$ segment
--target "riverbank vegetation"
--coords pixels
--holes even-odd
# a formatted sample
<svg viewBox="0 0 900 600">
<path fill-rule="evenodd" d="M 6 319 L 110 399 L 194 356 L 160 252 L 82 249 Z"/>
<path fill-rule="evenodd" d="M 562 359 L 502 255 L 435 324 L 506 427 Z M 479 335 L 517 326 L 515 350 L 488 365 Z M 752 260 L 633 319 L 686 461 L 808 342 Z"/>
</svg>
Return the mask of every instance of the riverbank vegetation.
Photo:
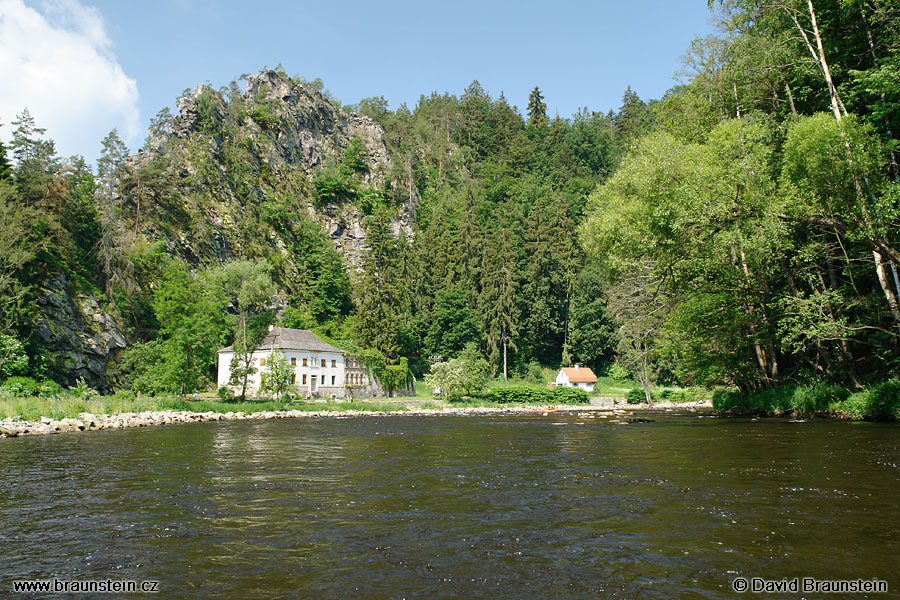
<svg viewBox="0 0 900 600">
<path fill-rule="evenodd" d="M 474 80 L 460 95 L 433 93 L 391 111 L 385 98 L 366 98 L 342 108 L 373 118 L 384 130 L 369 140 L 343 133 L 323 146 L 322 164 L 306 165 L 281 144 L 292 108 L 268 92 L 276 85 L 333 116 L 340 105 L 279 68 L 248 79 L 252 94 L 233 83 L 218 90 L 203 87 L 180 100 L 197 111 L 189 121 L 161 110 L 141 155 L 130 155 L 114 131 L 104 139 L 96 170 L 79 158 L 62 159 L 26 110 L 12 122 L 11 161 L 0 145 L 0 379 L 26 375 L 72 386 L 69 369 L 96 372 L 104 390 L 183 398 L 214 387 L 216 349 L 231 343 L 246 358 L 270 323 L 314 330 L 335 345 L 360 355 L 385 384 L 423 376 L 448 397 L 502 394 L 500 380 L 544 385 L 560 367 L 580 362 L 603 374 L 596 392 L 637 400 L 686 400 L 717 392 L 718 407 L 825 415 L 840 402 L 850 416 L 891 417 L 893 384 L 883 383 L 900 370 L 900 6 L 895 0 L 733 0 L 711 3 L 720 27 L 715 35 L 695 41 L 685 54 L 683 82 L 657 101 L 644 101 L 628 87 L 618 108 L 601 113 L 585 108 L 569 118 L 548 115 L 544 92 L 536 85 L 522 110 Z M 124 351 L 88 368 L 69 347 L 55 347 L 63 297 L 98 300 L 97 320 L 122 332 Z M 342 256 L 333 242 L 352 217 L 366 241 L 359 257 Z M 78 329 L 75 340 L 96 334 Z"/>
<path fill-rule="evenodd" d="M 900 5 L 894 2 L 800 2 L 786 1 L 742 2 L 715 2 L 723 28 L 720 35 L 696 41 L 684 58 L 691 79 L 657 103 L 655 130 L 634 143 L 614 174 L 592 193 L 581 239 L 591 255 L 602 261 L 602 281 L 622 354 L 648 388 L 658 378 L 694 385 L 733 387 L 717 395 L 717 407 L 812 414 L 838 413 L 892 418 L 897 386 L 883 382 L 900 368 L 900 283 L 897 239 L 900 234 L 900 190 L 897 161 L 900 102 L 897 89 L 900 48 Z"/>
<path fill-rule="evenodd" d="M 823 384 L 799 385 L 787 385 L 772 389 L 743 394 L 736 390 L 718 390 L 713 396 L 713 407 L 718 410 L 747 414 L 778 416 L 791 415 L 802 417 L 834 417 L 854 419 L 900 420 L 900 380 L 891 379 L 859 391 L 852 391 L 842 386 Z"/>
</svg>

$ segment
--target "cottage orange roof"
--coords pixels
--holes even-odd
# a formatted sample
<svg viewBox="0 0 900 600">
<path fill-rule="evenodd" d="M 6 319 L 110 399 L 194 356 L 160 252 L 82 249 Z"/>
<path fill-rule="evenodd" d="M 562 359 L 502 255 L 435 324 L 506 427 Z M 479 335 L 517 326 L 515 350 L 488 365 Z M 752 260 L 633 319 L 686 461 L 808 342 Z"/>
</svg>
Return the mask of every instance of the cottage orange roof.
<svg viewBox="0 0 900 600">
<path fill-rule="evenodd" d="M 597 377 L 589 367 L 582 367 L 576 368 L 563 368 L 562 371 L 568 376 L 570 383 L 593 383 L 597 381 Z"/>
</svg>

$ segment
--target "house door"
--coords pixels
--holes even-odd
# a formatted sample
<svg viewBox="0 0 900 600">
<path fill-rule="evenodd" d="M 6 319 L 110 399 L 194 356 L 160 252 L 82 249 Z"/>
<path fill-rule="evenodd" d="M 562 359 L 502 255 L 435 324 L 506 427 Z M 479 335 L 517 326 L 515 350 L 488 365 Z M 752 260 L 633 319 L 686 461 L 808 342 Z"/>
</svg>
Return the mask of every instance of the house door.
<svg viewBox="0 0 900 600">
<path fill-rule="evenodd" d="M 316 375 L 312 375 L 310 379 L 310 392 L 312 393 L 316 393 L 317 389 L 317 377 Z"/>
</svg>

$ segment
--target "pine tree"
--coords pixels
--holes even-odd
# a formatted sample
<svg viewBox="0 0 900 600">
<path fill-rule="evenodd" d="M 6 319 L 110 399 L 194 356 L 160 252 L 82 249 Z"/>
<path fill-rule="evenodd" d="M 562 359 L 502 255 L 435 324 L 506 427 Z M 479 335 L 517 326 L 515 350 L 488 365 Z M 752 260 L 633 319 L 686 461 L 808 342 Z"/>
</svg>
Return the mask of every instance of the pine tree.
<svg viewBox="0 0 900 600">
<path fill-rule="evenodd" d="M 115 303 L 114 294 L 117 289 L 128 295 L 135 289 L 134 272 L 134 264 L 128 255 L 130 243 L 123 221 L 121 186 L 124 173 L 124 162 L 127 155 L 127 149 L 119 137 L 115 128 L 102 141 L 101 155 L 97 162 L 97 184 L 96 196 L 99 208 L 101 231 L 97 252 L 100 273 L 108 299 Z"/>
<path fill-rule="evenodd" d="M 365 225 L 369 249 L 364 259 L 363 272 L 358 287 L 358 308 L 355 326 L 355 335 L 363 346 L 379 350 L 387 359 L 395 359 L 399 356 L 401 345 L 399 338 L 402 311 L 400 290 L 396 271 L 399 252 L 398 244 L 390 229 L 390 222 L 385 214 L 380 213 L 367 218 Z"/>
<path fill-rule="evenodd" d="M 543 96 L 538 86 L 535 86 L 529 96 L 528 111 L 528 124 L 530 127 L 541 128 L 548 126 L 548 120 L 546 112 L 548 106 L 543 101 Z"/>
<path fill-rule="evenodd" d="M 37 127 L 33 118 L 28 110 L 24 109 L 13 123 L 15 127 L 10 147 L 16 160 L 14 177 L 25 206 L 38 206 L 44 203 L 50 191 L 52 175 L 59 170 L 60 162 L 56 154 L 55 143 L 51 140 L 40 139 L 47 129 Z"/>
<path fill-rule="evenodd" d="M 648 131 L 652 124 L 652 113 L 644 101 L 628 86 L 623 95 L 622 104 L 614 119 L 614 123 L 617 139 L 626 146 Z"/>
<path fill-rule="evenodd" d="M 479 302 L 485 338 L 490 355 L 492 367 L 495 371 L 501 363 L 505 380 L 508 376 L 508 349 L 516 350 L 519 327 L 519 308 L 521 304 L 517 294 L 518 286 L 516 275 L 515 257 L 509 234 L 506 230 L 500 229 L 496 236 L 486 244 L 483 261 L 484 280 Z"/>
<path fill-rule="evenodd" d="M 12 166 L 6 154 L 6 147 L 1 140 L 0 143 L 0 181 L 4 180 L 8 180 L 12 178 Z"/>
</svg>

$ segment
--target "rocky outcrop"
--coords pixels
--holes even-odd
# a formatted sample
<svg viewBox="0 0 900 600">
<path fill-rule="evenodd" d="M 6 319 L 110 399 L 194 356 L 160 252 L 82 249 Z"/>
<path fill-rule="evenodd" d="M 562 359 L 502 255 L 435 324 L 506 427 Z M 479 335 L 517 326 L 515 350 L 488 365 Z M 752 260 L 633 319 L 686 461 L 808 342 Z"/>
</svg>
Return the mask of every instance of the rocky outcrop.
<svg viewBox="0 0 900 600">
<path fill-rule="evenodd" d="M 211 260 L 225 261 L 242 255 L 244 241 L 231 236 L 237 220 L 247 217 L 259 204 L 269 201 L 273 194 L 288 195 L 332 239 L 351 272 L 360 270 L 367 240 L 362 225 L 364 214 L 351 203 L 321 205 L 314 201 L 311 180 L 321 171 L 339 163 L 352 139 L 360 140 L 365 150 L 362 158 L 367 166 L 356 174 L 364 187 L 382 190 L 394 171 L 382 126 L 370 117 L 341 110 L 319 93 L 279 72 L 268 70 L 246 78 L 246 88 L 241 92 L 236 85 L 225 94 L 202 84 L 177 99 L 178 112 L 164 126 L 150 130 L 149 150 L 131 158 L 135 165 L 151 161 L 156 154 L 179 156 L 173 179 L 194 180 L 201 170 L 206 178 L 219 178 L 221 182 L 205 190 L 182 190 L 183 197 L 206 195 L 215 200 L 201 215 L 191 214 L 190 224 L 203 233 L 179 231 L 160 219 L 146 218 L 139 227 L 149 239 L 164 240 L 168 249 L 193 263 Z M 394 234 L 411 233 L 417 195 L 414 189 L 392 220 Z M 241 166 L 250 174 L 241 190 L 234 189 L 231 170 L 235 168 L 233 156 L 236 144 L 241 146 Z M 268 183 L 260 184 L 261 173 L 273 174 Z M 185 206 L 182 214 L 194 213 L 196 206 Z M 277 247 L 282 241 L 273 238 L 271 243 Z"/>
<path fill-rule="evenodd" d="M 48 374 L 61 383 L 73 386 L 82 378 L 87 384 L 101 391 L 107 391 L 117 383 L 119 378 L 118 360 L 127 343 L 122 324 L 99 304 L 95 296 L 89 293 L 74 291 L 64 275 L 59 274 L 41 286 L 38 302 L 40 318 L 35 334 L 49 357 Z"/>
</svg>

